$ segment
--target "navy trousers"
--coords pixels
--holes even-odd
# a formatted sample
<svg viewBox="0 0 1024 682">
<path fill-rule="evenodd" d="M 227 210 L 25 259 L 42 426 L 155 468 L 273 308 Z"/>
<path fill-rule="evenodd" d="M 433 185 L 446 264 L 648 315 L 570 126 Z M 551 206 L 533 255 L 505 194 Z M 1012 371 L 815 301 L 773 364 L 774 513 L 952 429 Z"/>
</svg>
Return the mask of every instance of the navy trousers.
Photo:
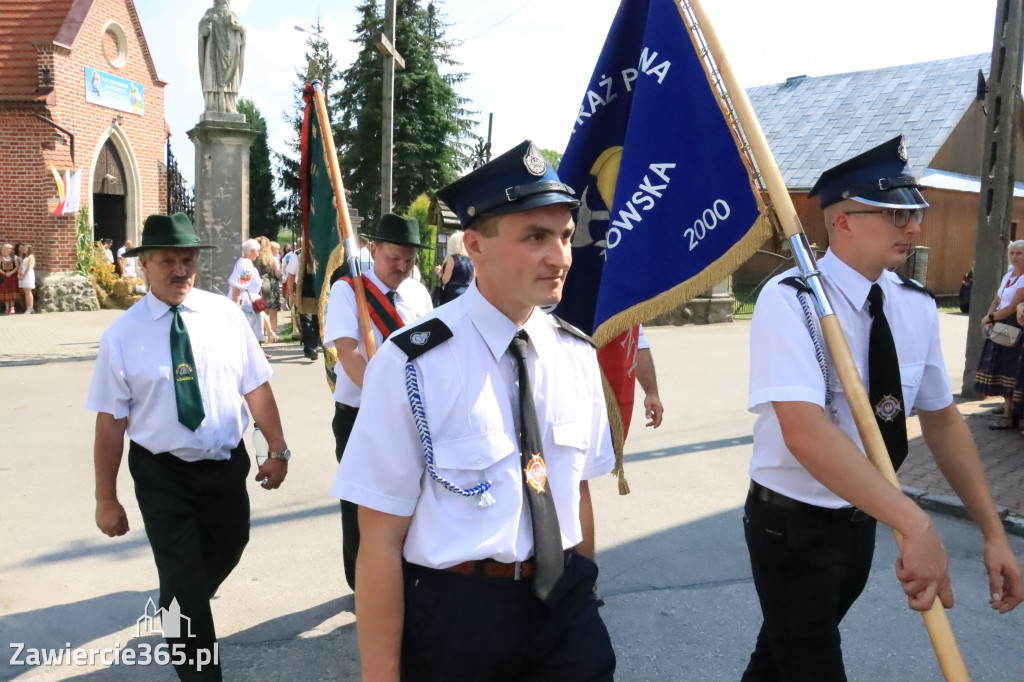
<svg viewBox="0 0 1024 682">
<path fill-rule="evenodd" d="M 762 609 L 763 621 L 754 650 L 742 678 L 743 682 L 787 680 L 825 682 L 846 680 L 839 629 L 839 623 L 862 591 L 868 579 L 874 552 L 876 521 L 860 512 L 854 520 L 796 509 L 784 509 L 761 500 L 750 494 L 746 501 L 744 523 L 754 582 Z"/>
<path fill-rule="evenodd" d="M 232 451 L 230 460 L 186 462 L 168 453 L 154 454 L 132 441 L 129 450 L 129 467 L 135 483 L 135 491 L 158 571 L 160 587 L 159 606 L 167 610 L 176 599 L 182 615 L 180 638 L 165 638 L 169 645 L 184 645 L 187 659 L 196 660 L 196 649 L 211 650 L 217 639 L 209 600 L 237 564 L 249 539 L 250 506 L 245 481 L 251 464 L 242 442 Z M 181 680 L 222 680 L 220 665 L 211 665 L 200 671 L 187 664 L 174 666 Z"/>
<path fill-rule="evenodd" d="M 360 538 L 358 519 L 358 505 L 345 500 L 340 500 L 342 528 L 342 549 L 343 563 L 346 581 L 354 592 L 356 575 L 355 566 Z M 335 402 L 336 409 L 332 424 L 332 429 L 335 439 L 336 458 L 339 464 L 350 436 L 359 410 L 354 407 Z"/>
<path fill-rule="evenodd" d="M 573 552 L 567 559 L 563 577 L 556 588 L 557 596 L 549 607 L 532 594 L 532 581 L 458 575 L 407 563 L 404 567 L 405 612 L 401 658 L 401 676 L 404 681 L 542 681 L 577 682 L 613 680 L 616 662 L 608 633 L 599 613 L 593 589 L 599 572 L 594 562 Z"/>
</svg>

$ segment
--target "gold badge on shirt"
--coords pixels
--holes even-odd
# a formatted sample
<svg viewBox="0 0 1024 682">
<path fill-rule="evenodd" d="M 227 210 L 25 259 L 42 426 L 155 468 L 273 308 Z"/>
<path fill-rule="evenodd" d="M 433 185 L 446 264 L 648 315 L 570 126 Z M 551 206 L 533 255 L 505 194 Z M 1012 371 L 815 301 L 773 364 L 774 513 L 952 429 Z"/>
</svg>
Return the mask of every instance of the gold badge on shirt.
<svg viewBox="0 0 1024 682">
<path fill-rule="evenodd" d="M 902 410 L 901 402 L 892 395 L 885 395 L 878 403 L 875 407 L 875 412 L 878 418 L 887 422 L 893 421 Z"/>
<path fill-rule="evenodd" d="M 544 492 L 544 487 L 547 481 L 546 465 L 543 459 L 539 453 L 534 453 L 524 470 L 527 483 L 539 493 Z"/>
</svg>

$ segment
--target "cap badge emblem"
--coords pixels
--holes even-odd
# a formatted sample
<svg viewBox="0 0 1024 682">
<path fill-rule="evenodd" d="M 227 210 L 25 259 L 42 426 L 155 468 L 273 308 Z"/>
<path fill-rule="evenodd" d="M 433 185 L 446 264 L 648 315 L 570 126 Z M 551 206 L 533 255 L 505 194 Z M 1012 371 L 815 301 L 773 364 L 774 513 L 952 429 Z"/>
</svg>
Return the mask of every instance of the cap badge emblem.
<svg viewBox="0 0 1024 682">
<path fill-rule="evenodd" d="M 547 167 L 547 162 L 541 154 L 535 144 L 531 144 L 527 152 L 523 159 L 524 166 L 530 174 L 537 177 L 541 177 L 545 175 Z"/>
<path fill-rule="evenodd" d="M 891 395 L 885 395 L 878 403 L 875 407 L 875 412 L 878 418 L 886 422 L 892 422 L 902 410 L 901 401 Z"/>
<path fill-rule="evenodd" d="M 422 346 L 426 344 L 430 336 L 431 332 L 427 331 L 419 331 L 421 332 L 416 332 L 410 335 L 410 339 L 411 343 L 418 346 Z"/>
<path fill-rule="evenodd" d="M 543 459 L 539 453 L 533 454 L 524 471 L 526 475 L 526 482 L 539 493 L 543 493 L 545 489 L 544 487 L 547 481 L 546 465 Z"/>
<path fill-rule="evenodd" d="M 903 138 L 901 137 L 897 150 L 897 154 L 900 160 L 907 163 L 909 156 Z"/>
</svg>

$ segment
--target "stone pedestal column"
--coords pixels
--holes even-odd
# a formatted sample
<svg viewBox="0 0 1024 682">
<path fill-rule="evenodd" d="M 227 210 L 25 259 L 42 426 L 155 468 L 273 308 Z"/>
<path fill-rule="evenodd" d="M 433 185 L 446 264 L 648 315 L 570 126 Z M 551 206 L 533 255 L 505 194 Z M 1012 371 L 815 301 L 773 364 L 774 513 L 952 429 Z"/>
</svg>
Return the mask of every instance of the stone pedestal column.
<svg viewBox="0 0 1024 682">
<path fill-rule="evenodd" d="M 731 289 L 731 276 L 716 285 L 709 291 L 670 311 L 658 316 L 646 324 L 650 326 L 664 325 L 679 326 L 689 323 L 694 324 L 707 324 L 733 321 L 733 310 L 736 302 Z"/>
<path fill-rule="evenodd" d="M 196 287 L 210 291 L 228 293 L 227 279 L 235 262 L 241 255 L 241 243 L 249 237 L 249 158 L 250 148 L 256 136 L 241 114 L 204 114 L 200 123 L 187 134 L 196 147 L 195 227 L 201 242 L 218 246 L 216 251 L 205 251 L 201 254 L 197 271 Z"/>
</svg>

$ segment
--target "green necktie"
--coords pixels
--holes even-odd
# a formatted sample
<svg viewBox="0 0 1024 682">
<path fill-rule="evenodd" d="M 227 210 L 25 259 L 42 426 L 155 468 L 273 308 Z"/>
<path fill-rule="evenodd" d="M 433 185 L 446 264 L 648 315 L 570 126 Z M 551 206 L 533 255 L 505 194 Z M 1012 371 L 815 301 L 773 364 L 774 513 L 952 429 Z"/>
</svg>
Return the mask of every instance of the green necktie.
<svg viewBox="0 0 1024 682">
<path fill-rule="evenodd" d="M 182 305 L 172 306 L 173 316 L 170 335 L 170 343 L 178 421 L 194 432 L 197 429 L 205 417 L 192 349 L 188 332 L 180 312 Z"/>
</svg>

